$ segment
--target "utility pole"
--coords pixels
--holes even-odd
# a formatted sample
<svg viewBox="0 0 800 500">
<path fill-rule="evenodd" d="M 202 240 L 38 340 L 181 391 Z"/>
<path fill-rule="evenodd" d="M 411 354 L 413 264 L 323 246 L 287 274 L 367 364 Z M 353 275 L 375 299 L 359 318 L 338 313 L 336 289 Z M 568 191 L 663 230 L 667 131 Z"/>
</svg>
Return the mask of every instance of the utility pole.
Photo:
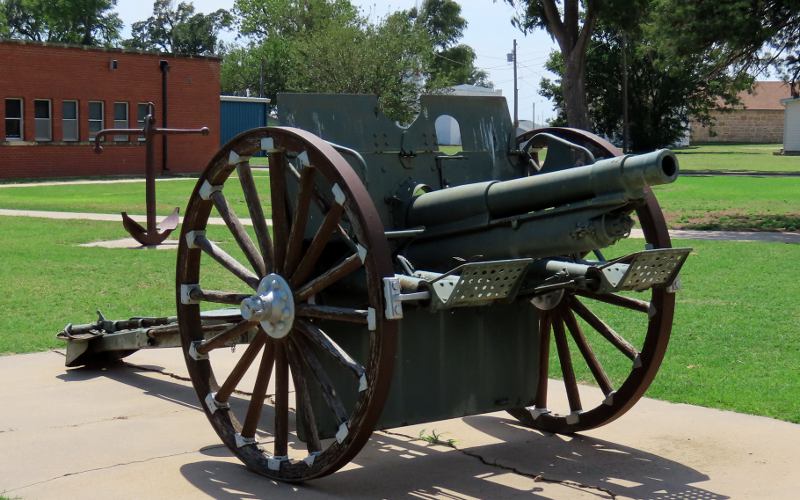
<svg viewBox="0 0 800 500">
<path fill-rule="evenodd" d="M 622 89 L 623 123 L 623 152 L 627 153 L 629 149 L 629 128 L 628 105 L 628 68 L 626 51 L 627 53 L 627 38 L 625 33 L 623 31 L 622 38 Z"/>
<path fill-rule="evenodd" d="M 518 97 L 517 74 L 517 42 L 514 38 L 512 52 L 507 54 L 507 62 L 513 62 L 514 95 L 514 123 L 515 131 L 519 124 L 518 115 Z"/>
</svg>

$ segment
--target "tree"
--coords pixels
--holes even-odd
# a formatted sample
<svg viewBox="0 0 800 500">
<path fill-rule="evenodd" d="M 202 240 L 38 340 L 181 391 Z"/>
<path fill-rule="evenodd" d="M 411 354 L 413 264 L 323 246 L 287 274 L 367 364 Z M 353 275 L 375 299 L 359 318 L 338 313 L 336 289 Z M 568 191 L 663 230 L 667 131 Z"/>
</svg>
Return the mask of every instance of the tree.
<svg viewBox="0 0 800 500">
<path fill-rule="evenodd" d="M 119 17 L 113 10 L 116 5 L 116 0 L 0 0 L 0 9 L 3 13 L 0 18 L 4 18 L 6 37 L 42 42 L 65 43 L 88 45 L 102 45 L 109 46 L 118 41 L 122 23 Z"/>
<path fill-rule="evenodd" d="M 579 0 L 563 0 L 563 9 L 560 8 L 561 1 L 551 0 L 505 0 L 513 6 L 522 6 L 523 11 L 512 19 L 512 23 L 524 33 L 541 28 L 546 29 L 558 44 L 563 62 L 563 75 L 561 79 L 561 90 L 567 122 L 570 126 L 585 129 L 589 128 L 588 110 L 586 96 L 585 68 L 587 47 L 601 9 L 599 0 L 585 0 L 585 7 L 582 17 L 579 6 Z"/>
<path fill-rule="evenodd" d="M 234 0 L 234 13 L 239 19 L 240 33 L 258 42 L 277 37 L 294 37 L 302 33 L 311 33 L 324 27 L 329 24 L 339 24 L 344 27 L 358 25 L 363 21 L 355 7 L 347 0 Z"/>
<path fill-rule="evenodd" d="M 658 19 L 658 10 L 647 12 L 638 25 L 626 28 L 624 39 L 619 27 L 600 22 L 589 45 L 586 65 L 587 97 L 590 127 L 596 132 L 615 138 L 620 138 L 623 103 L 620 74 L 622 70 L 623 50 L 627 52 L 628 96 L 632 150 L 649 150 L 671 144 L 683 135 L 690 118 L 708 125 L 712 120 L 711 112 L 717 110 L 721 103 L 728 105 L 738 102 L 737 93 L 752 87 L 753 77 L 745 71 L 719 70 L 728 66 L 731 62 L 728 50 L 705 51 L 700 47 L 680 53 L 670 50 L 662 38 L 672 36 Z M 559 121 L 563 124 L 565 117 L 563 111 L 564 100 L 559 83 L 544 79 L 541 84 L 541 94 L 552 99 L 561 110 Z M 553 53 L 546 67 L 563 78 L 564 66 L 559 53 Z M 653 26 L 661 26 L 662 30 L 654 30 Z"/>
<path fill-rule="evenodd" d="M 164 52 L 185 55 L 209 55 L 217 52 L 219 31 L 230 26 L 233 20 L 232 15 L 222 8 L 209 14 L 196 13 L 192 2 L 181 2 L 176 5 L 172 0 L 155 0 L 153 7 L 153 15 L 146 20 L 132 23 L 132 37 L 124 42 L 124 46 L 137 49 Z"/>
<path fill-rule="evenodd" d="M 488 79 L 488 74 L 475 66 L 476 53 L 469 45 L 457 43 L 462 37 L 468 23 L 461 15 L 461 7 L 455 0 L 425 0 L 420 9 L 414 8 L 408 11 L 408 16 L 422 29 L 428 34 L 433 48 L 434 58 L 431 65 L 430 74 L 430 87 L 445 87 L 460 84 L 468 84 L 491 87 L 492 83 Z"/>
<path fill-rule="evenodd" d="M 415 113 L 420 93 L 426 90 L 434 91 L 440 88 L 440 81 L 430 78 L 433 58 L 433 46 L 427 31 L 406 11 L 399 11 L 373 23 L 366 19 L 347 0 L 236 0 L 235 9 L 241 30 L 249 40 L 247 47 L 229 47 L 224 56 L 221 73 L 223 93 L 258 94 L 262 65 L 264 92 L 270 98 L 283 91 L 376 94 L 384 114 L 401 122 L 408 122 Z"/>
</svg>

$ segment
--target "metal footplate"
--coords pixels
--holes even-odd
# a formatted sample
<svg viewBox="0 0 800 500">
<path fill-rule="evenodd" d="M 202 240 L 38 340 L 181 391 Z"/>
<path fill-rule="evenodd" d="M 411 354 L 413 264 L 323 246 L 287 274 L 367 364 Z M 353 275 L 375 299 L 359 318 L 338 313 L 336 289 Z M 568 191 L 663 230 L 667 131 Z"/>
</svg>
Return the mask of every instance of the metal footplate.
<svg viewBox="0 0 800 500">
<path fill-rule="evenodd" d="M 533 259 L 515 259 L 483 262 L 466 263 L 431 281 L 427 282 L 428 288 L 432 293 L 431 302 L 431 307 L 435 309 L 448 309 L 458 307 L 476 306 L 489 304 L 493 302 L 512 298 L 516 292 L 528 266 Z"/>
<path fill-rule="evenodd" d="M 688 248 L 668 248 L 647 250 L 631 254 L 609 262 L 599 267 L 605 287 L 611 291 L 641 291 L 655 287 L 672 285 L 676 279 L 681 268 L 692 249 Z"/>
</svg>

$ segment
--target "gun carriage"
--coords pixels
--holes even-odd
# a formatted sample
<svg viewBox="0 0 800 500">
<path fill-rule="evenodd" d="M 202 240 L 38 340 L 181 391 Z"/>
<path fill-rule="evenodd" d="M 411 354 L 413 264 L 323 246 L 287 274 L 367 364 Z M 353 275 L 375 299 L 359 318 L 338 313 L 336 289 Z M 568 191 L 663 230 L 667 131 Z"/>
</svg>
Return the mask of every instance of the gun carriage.
<svg viewBox="0 0 800 500">
<path fill-rule="evenodd" d="M 375 430 L 505 409 L 527 427 L 568 434 L 596 427 L 618 418 L 642 396 L 658 370 L 666 349 L 672 323 L 677 275 L 689 250 L 672 248 L 663 217 L 649 186 L 673 182 L 679 173 L 676 157 L 666 149 L 639 156 L 625 155 L 601 138 L 579 130 L 546 127 L 516 136 L 503 97 L 424 96 L 415 122 L 403 128 L 379 112 L 375 97 L 288 94 L 279 96 L 280 127 L 255 128 L 232 139 L 211 159 L 190 197 L 181 228 L 176 277 L 177 317 L 141 319 L 65 328 L 69 366 L 125 355 L 141 348 L 181 345 L 193 385 L 210 422 L 225 444 L 252 470 L 278 480 L 301 481 L 332 473 L 352 459 Z M 436 120 L 444 115 L 460 129 L 461 151 L 453 156 L 442 153 L 437 142 Z M 619 243 L 635 231 L 641 231 L 637 252 L 621 251 Z M 266 154 L 268 167 L 252 167 L 252 157 Z M 585 377 L 597 387 L 593 390 L 579 387 L 578 379 Z M 246 210 L 246 218 L 233 212 L 237 199 Z M 211 217 L 220 217 L 225 225 L 210 225 Z"/>
</svg>

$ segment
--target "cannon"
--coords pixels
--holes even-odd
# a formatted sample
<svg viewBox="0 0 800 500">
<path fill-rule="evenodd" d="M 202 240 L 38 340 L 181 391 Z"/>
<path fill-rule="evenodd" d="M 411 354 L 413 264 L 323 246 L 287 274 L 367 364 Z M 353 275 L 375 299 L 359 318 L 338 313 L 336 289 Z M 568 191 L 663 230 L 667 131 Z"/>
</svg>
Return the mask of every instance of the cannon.
<svg viewBox="0 0 800 500">
<path fill-rule="evenodd" d="M 669 150 L 626 156 L 605 140 L 581 130 L 547 127 L 515 136 L 504 97 L 423 96 L 415 122 L 402 126 L 381 114 L 375 96 L 284 94 L 278 97 L 281 125 L 243 132 L 221 148 L 200 176 L 184 212 L 177 258 L 175 318 L 140 318 L 67 327 L 60 335 L 68 341 L 67 365 L 81 365 L 151 347 L 181 346 L 189 373 L 206 416 L 226 446 L 253 471 L 277 480 L 299 482 L 331 474 L 354 458 L 374 430 L 503 410 L 533 429 L 571 434 L 603 425 L 621 416 L 641 397 L 654 378 L 665 353 L 671 329 L 679 272 L 690 250 L 672 248 L 663 217 L 650 186 L 676 181 L 679 162 Z M 443 116 L 460 137 L 459 153 L 442 153 L 437 130 Z"/>
</svg>

